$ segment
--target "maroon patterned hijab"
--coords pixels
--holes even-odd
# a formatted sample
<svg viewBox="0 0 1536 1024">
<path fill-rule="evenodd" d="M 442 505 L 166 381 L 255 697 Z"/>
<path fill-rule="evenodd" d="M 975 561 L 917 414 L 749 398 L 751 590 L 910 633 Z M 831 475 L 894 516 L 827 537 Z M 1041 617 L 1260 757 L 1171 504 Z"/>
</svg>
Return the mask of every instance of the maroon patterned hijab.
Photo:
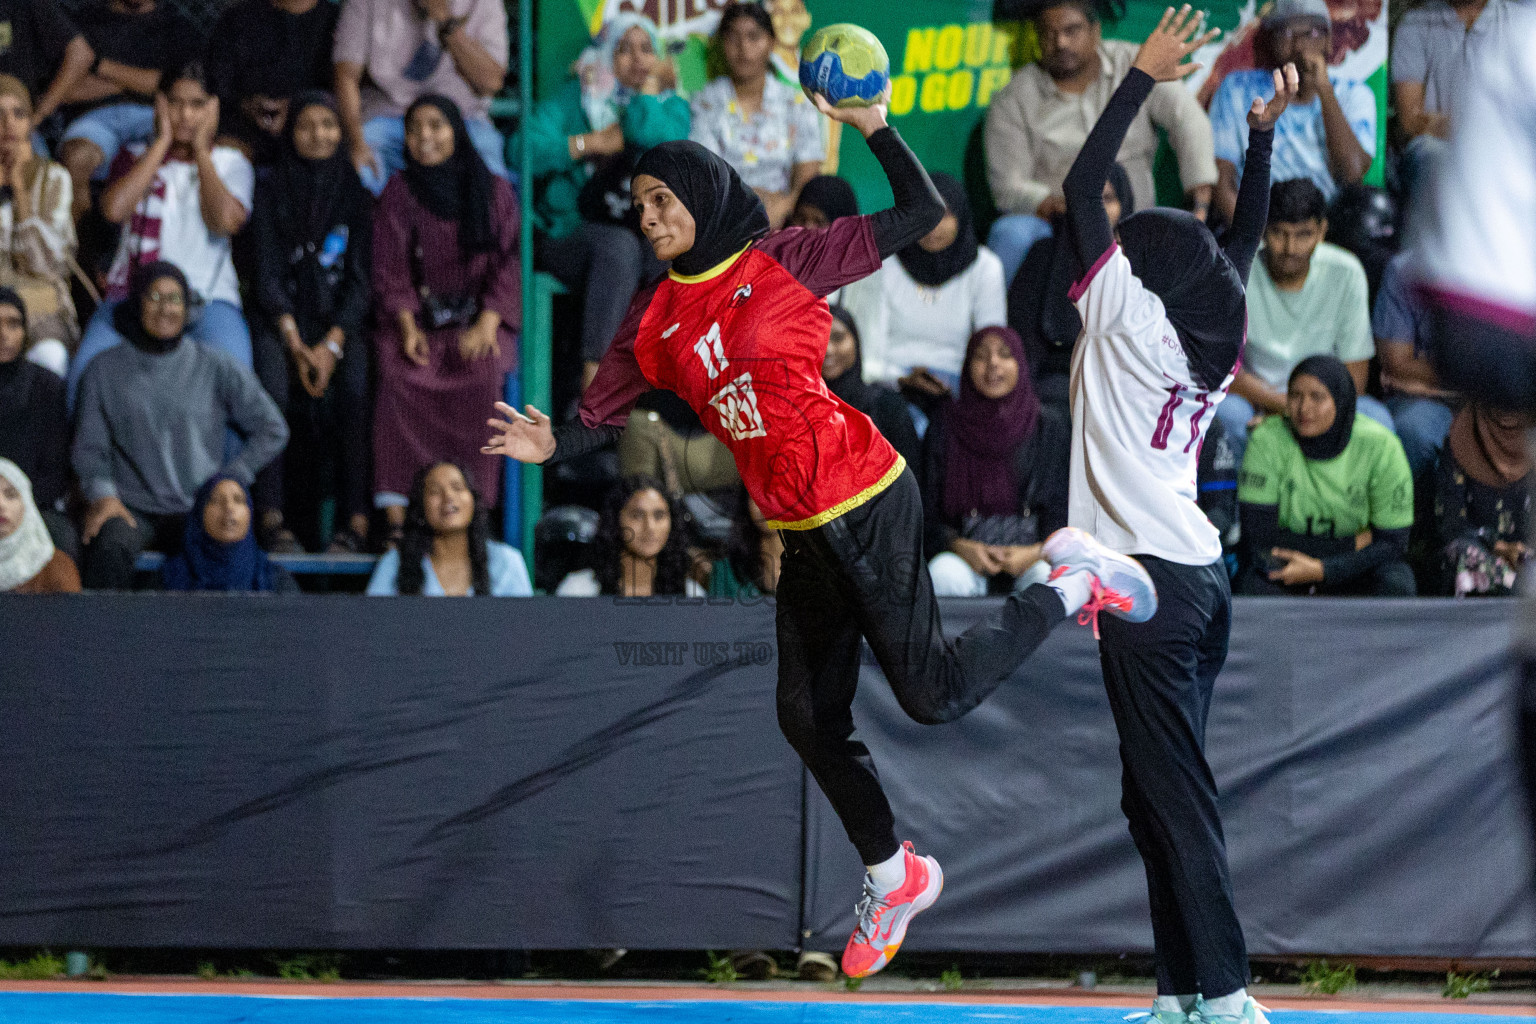
<svg viewBox="0 0 1536 1024">
<path fill-rule="evenodd" d="M 983 515 L 1003 515 L 1019 513 L 1019 490 L 1015 454 L 1019 446 L 1032 436 L 1038 424 L 1040 409 L 1020 336 L 1012 328 L 993 326 L 979 330 L 970 338 L 961 370 L 958 398 L 945 412 L 945 463 L 942 505 L 946 518 L 960 519 L 974 512 Z M 970 363 L 980 342 L 989 334 L 1002 338 L 1019 364 L 1018 384 L 1011 392 L 999 399 L 985 398 L 972 383 Z"/>
</svg>

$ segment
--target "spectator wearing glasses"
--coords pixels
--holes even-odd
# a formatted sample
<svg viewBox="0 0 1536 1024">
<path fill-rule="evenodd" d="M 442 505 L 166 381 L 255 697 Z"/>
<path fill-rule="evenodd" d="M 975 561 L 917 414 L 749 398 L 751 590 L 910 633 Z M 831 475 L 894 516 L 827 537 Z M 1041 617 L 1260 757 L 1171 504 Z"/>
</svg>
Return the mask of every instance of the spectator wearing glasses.
<svg viewBox="0 0 1536 1024">
<path fill-rule="evenodd" d="M 1097 6 L 1092 0 L 1047 0 L 1034 17 L 1042 53 L 1040 61 L 1022 67 L 992 100 L 986 116 L 985 135 L 988 180 L 1001 215 L 991 228 L 986 242 L 1002 261 L 1006 280 L 1011 282 L 1033 244 L 1052 233 L 1052 222 L 1064 214 L 1063 181 L 1088 135 L 1132 65 L 1138 45 L 1125 41 L 1103 39 Z M 1133 209 L 1156 206 L 1152 169 L 1160 128 L 1167 132 L 1187 200 L 1198 219 L 1205 220 L 1217 177 L 1210 122 L 1190 89 L 1180 82 L 1159 83 L 1133 121 L 1117 155 L 1134 191 Z"/>
<path fill-rule="evenodd" d="M 113 309 L 117 332 L 128 341 L 94 358 L 82 378 L 71 461 L 88 506 L 80 534 L 85 547 L 82 577 L 91 589 L 127 589 L 132 582 L 135 560 L 143 549 L 176 550 L 199 487 L 218 472 L 245 484 L 283 449 L 289 435 L 283 417 L 251 371 L 225 353 L 186 339 L 188 281 L 173 264 L 159 262 L 136 269 L 128 297 Z M 227 433 L 232 427 L 244 440 L 237 453 L 228 455 Z"/>
<path fill-rule="evenodd" d="M 1209 106 L 1218 173 L 1215 206 L 1227 222 L 1233 215 L 1248 142 L 1247 113 L 1254 99 L 1269 100 L 1274 94 L 1272 70 L 1294 62 L 1300 75 L 1301 90 L 1276 124 L 1270 176 L 1275 183 L 1298 178 L 1309 178 L 1330 204 L 1344 185 L 1361 182 L 1377 149 L 1377 112 L 1375 95 L 1365 83 L 1341 77 L 1327 69 L 1331 42 L 1331 16 L 1325 0 L 1276 0 L 1272 12 L 1263 19 L 1257 44 L 1263 66 L 1226 75 Z"/>
<path fill-rule="evenodd" d="M 251 338 L 241 310 L 240 289 L 232 256 L 231 237 L 245 225 L 253 203 L 254 169 L 239 149 L 213 143 L 219 122 L 219 102 L 208 90 L 206 67 L 198 59 L 162 74 L 156 100 L 156 135 L 152 143 L 126 145 L 116 160 L 100 205 L 107 220 L 122 227 L 117 253 L 108 275 L 106 298 L 87 326 L 82 343 L 69 368 L 69 398 L 72 408 L 83 373 L 95 356 L 123 342 L 114 316 L 139 268 L 165 260 L 186 274 L 184 325 L 195 340 L 227 354 L 243 367 L 252 367 Z"/>
</svg>

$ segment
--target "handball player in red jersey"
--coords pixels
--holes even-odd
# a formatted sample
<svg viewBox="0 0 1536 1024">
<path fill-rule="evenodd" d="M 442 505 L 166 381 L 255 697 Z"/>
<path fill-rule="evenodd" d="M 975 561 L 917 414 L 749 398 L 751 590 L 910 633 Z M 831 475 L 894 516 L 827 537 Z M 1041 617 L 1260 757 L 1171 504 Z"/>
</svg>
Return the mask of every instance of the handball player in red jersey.
<svg viewBox="0 0 1536 1024">
<path fill-rule="evenodd" d="M 883 259 L 929 234 L 947 211 L 918 160 L 885 120 L 885 105 L 838 110 L 815 96 L 821 113 L 860 130 L 891 184 L 896 204 L 876 215 L 843 217 L 820 229 L 790 228 L 771 235 L 764 205 L 724 160 L 693 142 L 666 142 L 644 153 L 631 184 L 644 235 L 671 271 L 639 291 L 583 398 L 578 422 L 552 430 L 549 418 L 529 405 L 527 417 L 501 402 L 487 451 L 534 464 L 580 454 L 617 439 L 637 398 L 655 388 L 671 389 L 691 406 L 708 429 L 731 450 L 747 490 L 786 544 L 775 602 L 779 660 L 777 703 L 780 726 L 830 801 L 868 870 L 858 923 L 841 959 L 849 977 L 877 972 L 895 955 L 912 917 L 932 904 L 943 885 L 939 864 L 896 839 L 893 815 L 866 747 L 854 738 L 851 706 L 859 674 L 861 637 L 866 639 L 906 714 L 925 725 L 953 721 L 980 703 L 1071 613 L 1086 623 L 1102 610 L 1131 621 L 1146 621 L 1155 612 L 1156 592 L 1141 565 L 1082 536 L 1054 565 L 1051 581 L 1008 596 L 999 619 L 978 624 L 953 641 L 945 639 L 923 552 L 922 504 L 914 474 L 867 417 L 829 393 L 820 375 L 832 320 L 823 295 L 879 270 Z"/>
</svg>

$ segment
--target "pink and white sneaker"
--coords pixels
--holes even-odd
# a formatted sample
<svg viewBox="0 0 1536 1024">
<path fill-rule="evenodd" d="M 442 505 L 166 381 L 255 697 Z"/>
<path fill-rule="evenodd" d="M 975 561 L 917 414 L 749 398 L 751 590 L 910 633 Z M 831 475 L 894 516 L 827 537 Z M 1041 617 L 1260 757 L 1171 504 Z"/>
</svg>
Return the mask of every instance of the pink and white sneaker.
<svg viewBox="0 0 1536 1024">
<path fill-rule="evenodd" d="M 1086 531 L 1073 527 L 1056 530 L 1043 545 L 1042 555 L 1052 565 L 1051 580 L 1080 570 L 1090 573 L 1091 598 L 1078 613 L 1079 624 L 1092 624 L 1096 639 L 1098 635 L 1098 612 L 1104 611 L 1133 623 L 1146 622 L 1155 615 L 1157 608 L 1156 588 L 1150 576 L 1136 559 L 1109 550 Z"/>
<path fill-rule="evenodd" d="M 878 972 L 890 962 L 902 943 L 911 919 L 934 903 L 943 888 L 943 875 L 937 860 L 930 856 L 916 856 L 911 842 L 903 842 L 906 875 L 903 885 L 883 895 L 876 891 L 867 874 L 864 885 L 864 896 L 857 905 L 858 923 L 844 950 L 841 963 L 843 973 L 852 978 L 862 978 Z"/>
</svg>

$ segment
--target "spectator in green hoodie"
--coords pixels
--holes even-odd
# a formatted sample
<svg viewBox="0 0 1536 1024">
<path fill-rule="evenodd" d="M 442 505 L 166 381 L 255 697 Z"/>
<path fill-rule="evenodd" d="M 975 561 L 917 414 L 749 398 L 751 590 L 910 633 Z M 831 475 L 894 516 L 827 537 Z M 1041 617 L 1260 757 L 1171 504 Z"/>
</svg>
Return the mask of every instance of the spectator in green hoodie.
<svg viewBox="0 0 1536 1024">
<path fill-rule="evenodd" d="M 510 161 L 517 168 L 523 145 L 529 148 L 535 191 L 535 256 L 537 268 L 551 273 L 583 300 L 582 357 L 585 367 L 583 386 L 589 381 L 639 285 L 662 269 L 640 236 L 630 200 L 629 181 L 635 161 L 647 149 L 661 142 L 688 138 L 690 123 L 689 104 L 675 93 L 676 70 L 662 54 L 657 29 L 649 19 L 635 14 L 622 14 L 608 22 L 576 61 L 574 78 L 553 96 L 537 105 L 510 145 Z"/>
</svg>

